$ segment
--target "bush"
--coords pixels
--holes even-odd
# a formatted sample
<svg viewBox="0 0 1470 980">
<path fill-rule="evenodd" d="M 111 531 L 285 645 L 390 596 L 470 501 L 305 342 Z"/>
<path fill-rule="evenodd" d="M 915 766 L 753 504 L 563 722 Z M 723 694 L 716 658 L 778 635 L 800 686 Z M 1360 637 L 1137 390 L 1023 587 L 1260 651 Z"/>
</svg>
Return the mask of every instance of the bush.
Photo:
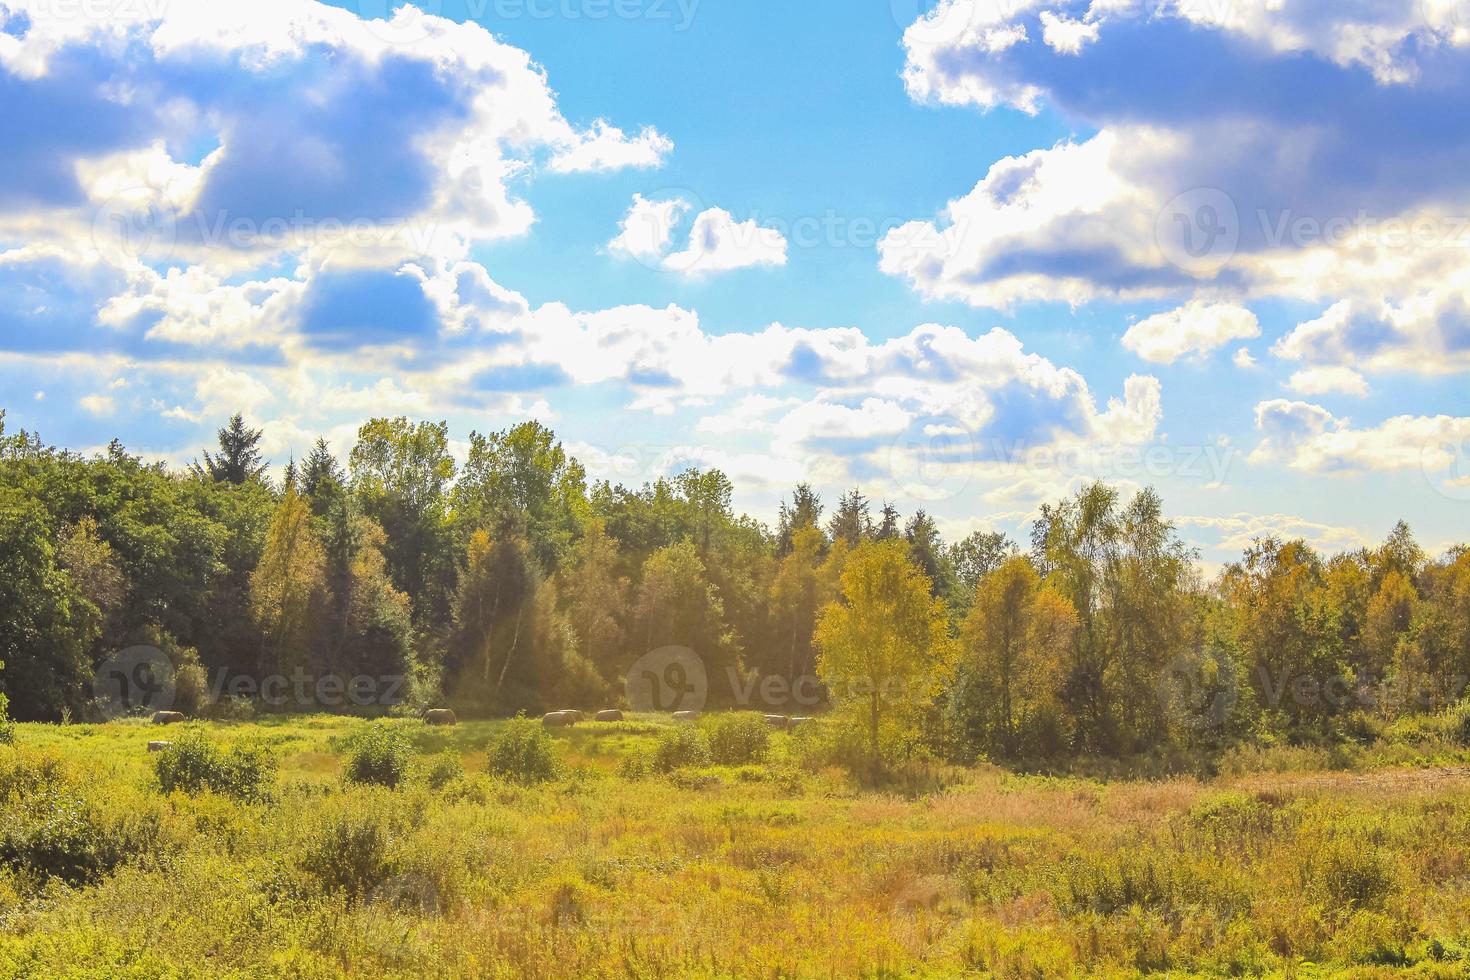
<svg viewBox="0 0 1470 980">
<path fill-rule="evenodd" d="M 227 754 L 198 731 L 187 731 L 170 747 L 155 757 L 155 774 L 161 789 L 166 793 L 179 790 L 193 795 L 206 790 L 243 799 L 256 799 L 264 796 L 267 785 L 274 776 L 275 762 L 267 751 L 257 746 L 235 746 Z"/>
<path fill-rule="evenodd" d="M 408 737 L 400 730 L 381 723 L 371 725 L 364 731 L 353 737 L 348 744 L 349 755 L 344 775 L 348 782 L 396 788 L 407 779 L 411 763 L 412 751 Z"/>
<path fill-rule="evenodd" d="M 736 766 L 762 762 L 766 759 L 770 745 L 770 729 L 762 715 L 754 713 L 735 713 L 716 716 L 709 728 L 709 752 L 715 764 Z"/>
<path fill-rule="evenodd" d="M 0 744 L 10 745 L 14 744 L 15 724 L 8 718 L 8 702 L 4 694 L 0 694 Z"/>
<path fill-rule="evenodd" d="M 432 789 L 439 790 L 463 777 L 465 773 L 461 759 L 457 754 L 446 750 L 435 758 L 428 767 L 425 774 L 426 780 Z"/>
<path fill-rule="evenodd" d="M 389 854 L 389 833 L 377 819 L 368 814 L 351 814 L 337 817 L 320 828 L 309 842 L 300 862 L 301 869 L 318 882 L 326 892 L 343 895 L 351 903 L 357 903 L 368 897 L 392 877 L 395 871 L 395 865 Z"/>
<path fill-rule="evenodd" d="M 651 766 L 655 771 L 666 773 L 688 767 L 709 766 L 712 758 L 708 739 L 701 729 L 683 726 L 667 729 L 661 733 L 654 751 Z"/>
<path fill-rule="evenodd" d="M 488 768 L 491 773 L 511 781 L 527 785 L 553 780 L 561 775 L 562 765 L 555 753 L 552 739 L 535 720 L 516 718 L 507 723 L 505 728 L 489 747 Z"/>
<path fill-rule="evenodd" d="M 42 879 L 56 878 L 76 887 L 93 883 L 120 866 L 129 856 L 148 850 L 157 835 L 156 821 L 136 821 L 107 825 L 93 807 L 76 798 L 57 793 L 35 798 L 22 812 L 6 814 L 4 831 L 0 831 L 0 863 L 18 872 Z"/>
</svg>

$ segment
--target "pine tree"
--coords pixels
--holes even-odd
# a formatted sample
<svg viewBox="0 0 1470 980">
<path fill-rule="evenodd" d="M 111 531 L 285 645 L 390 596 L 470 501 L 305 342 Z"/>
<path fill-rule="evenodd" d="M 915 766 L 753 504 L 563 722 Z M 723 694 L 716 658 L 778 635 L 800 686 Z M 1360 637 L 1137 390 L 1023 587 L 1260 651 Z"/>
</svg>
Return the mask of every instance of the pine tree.
<svg viewBox="0 0 1470 980">
<path fill-rule="evenodd" d="M 257 448 L 262 436 L 262 430 L 246 427 L 242 414 L 236 413 L 225 428 L 218 430 L 219 454 L 213 457 L 207 450 L 203 451 L 203 464 L 196 462 L 192 465 L 192 470 L 196 476 L 219 482 L 228 482 L 237 486 L 260 477 L 268 465 Z"/>
</svg>

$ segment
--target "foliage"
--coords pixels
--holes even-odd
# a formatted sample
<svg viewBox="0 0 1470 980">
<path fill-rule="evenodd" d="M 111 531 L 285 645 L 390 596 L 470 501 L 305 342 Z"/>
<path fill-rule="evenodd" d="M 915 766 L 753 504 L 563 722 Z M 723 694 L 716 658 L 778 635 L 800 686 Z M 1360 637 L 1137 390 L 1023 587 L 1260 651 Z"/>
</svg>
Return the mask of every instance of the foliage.
<svg viewBox="0 0 1470 980">
<path fill-rule="evenodd" d="M 521 717 L 509 721 L 488 748 L 487 766 L 491 774 L 515 783 L 529 785 L 558 779 L 563 771 L 563 766 L 555 751 L 552 739 L 537 721 Z"/>
<path fill-rule="evenodd" d="M 679 769 L 709 765 L 713 760 L 708 736 L 699 728 L 691 726 L 677 726 L 661 732 L 650 761 L 650 766 L 655 772 L 668 773 Z"/>
<path fill-rule="evenodd" d="M 745 712 L 719 714 L 713 718 L 708 727 L 709 756 L 715 764 L 734 766 L 764 762 L 770 749 L 770 728 L 761 714 Z"/>
<path fill-rule="evenodd" d="M 398 727 L 382 722 L 371 724 L 351 738 L 347 746 L 348 754 L 343 776 L 349 783 L 370 784 L 394 788 L 405 782 L 409 773 L 412 757 L 412 747 L 405 733 Z"/>
<path fill-rule="evenodd" d="M 380 818 L 370 813 L 336 815 L 316 828 L 300 860 L 300 867 L 328 893 L 341 895 L 351 904 L 361 903 L 391 879 L 396 866 L 389 854 L 390 834 Z"/>
<path fill-rule="evenodd" d="M 891 717 L 911 717 L 931 700 L 947 670 L 951 648 L 946 617 L 940 604 L 930 596 L 930 581 L 910 559 L 908 544 L 898 540 L 865 542 L 852 552 L 841 575 L 842 601 L 830 603 L 821 613 L 816 635 L 819 674 L 832 692 L 838 708 L 853 717 L 860 717 L 868 733 L 869 763 L 876 766 L 880 759 L 880 731 Z"/>
<path fill-rule="evenodd" d="M 227 751 L 222 750 L 199 729 L 192 729 L 185 732 L 154 758 L 154 774 L 163 793 L 181 792 L 192 794 L 208 791 L 247 800 L 259 799 L 265 795 L 275 775 L 276 760 L 263 746 L 236 744 Z"/>
</svg>

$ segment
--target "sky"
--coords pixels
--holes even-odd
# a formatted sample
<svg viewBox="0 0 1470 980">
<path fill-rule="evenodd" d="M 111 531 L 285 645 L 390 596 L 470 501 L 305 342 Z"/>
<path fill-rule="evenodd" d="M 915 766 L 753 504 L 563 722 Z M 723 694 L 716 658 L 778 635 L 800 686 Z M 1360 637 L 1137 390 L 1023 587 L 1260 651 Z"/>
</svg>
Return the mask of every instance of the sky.
<svg viewBox="0 0 1470 980">
<path fill-rule="evenodd" d="M 135 452 L 182 466 L 235 410 L 264 431 L 263 448 L 277 468 L 324 436 L 344 458 L 362 420 L 387 414 L 448 421 L 454 445 L 532 417 L 549 425 L 595 477 L 633 485 L 692 466 L 722 468 L 735 482 L 737 507 L 769 521 L 795 482 L 812 482 L 831 505 L 845 488 L 935 515 L 948 538 L 996 528 L 1022 538 L 1037 508 L 1094 479 L 1157 491 L 1208 568 L 1231 560 L 1257 536 L 1301 537 L 1329 552 L 1373 544 L 1403 517 L 1432 551 L 1470 537 L 1470 0 L 466 0 L 214 3 L 179 0 L 0 0 L 0 401 L 8 425 L 83 451 L 119 438 Z"/>
</svg>

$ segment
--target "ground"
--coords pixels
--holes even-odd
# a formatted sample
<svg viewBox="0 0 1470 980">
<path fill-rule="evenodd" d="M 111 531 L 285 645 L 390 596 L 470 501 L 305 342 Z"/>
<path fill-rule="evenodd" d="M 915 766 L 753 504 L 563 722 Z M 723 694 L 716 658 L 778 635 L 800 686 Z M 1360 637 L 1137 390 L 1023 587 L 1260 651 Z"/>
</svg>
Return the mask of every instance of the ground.
<svg viewBox="0 0 1470 980">
<path fill-rule="evenodd" d="M 266 744 L 279 764 L 263 799 L 160 791 L 146 742 L 183 734 L 130 720 L 103 725 L 18 725 L 14 748 L 0 747 L 0 813 L 7 866 L 0 870 L 0 976 L 108 977 L 561 976 L 705 977 L 1273 975 L 1467 976 L 1470 953 L 1470 775 L 1460 759 L 1425 767 L 1405 758 L 1350 760 L 1360 771 L 1237 771 L 1210 779 L 1113 780 L 1021 776 L 990 767 L 929 773 L 902 792 L 865 791 L 839 770 L 813 766 L 800 736 L 777 735 L 764 764 L 649 773 L 638 765 L 672 721 L 648 717 L 554 733 L 555 750 L 569 765 L 557 780 L 527 787 L 486 774 L 486 748 L 504 723 L 474 722 L 437 730 L 408 719 L 385 723 L 411 737 L 416 756 L 408 781 L 394 790 L 344 781 L 346 743 L 367 721 L 314 716 L 195 725 L 221 746 Z M 18 867 L 100 852 L 123 843 L 103 873 L 68 884 Z M 460 759 L 466 776 L 444 767 L 445 752 Z M 1278 755 L 1304 767 L 1313 757 Z"/>
</svg>

